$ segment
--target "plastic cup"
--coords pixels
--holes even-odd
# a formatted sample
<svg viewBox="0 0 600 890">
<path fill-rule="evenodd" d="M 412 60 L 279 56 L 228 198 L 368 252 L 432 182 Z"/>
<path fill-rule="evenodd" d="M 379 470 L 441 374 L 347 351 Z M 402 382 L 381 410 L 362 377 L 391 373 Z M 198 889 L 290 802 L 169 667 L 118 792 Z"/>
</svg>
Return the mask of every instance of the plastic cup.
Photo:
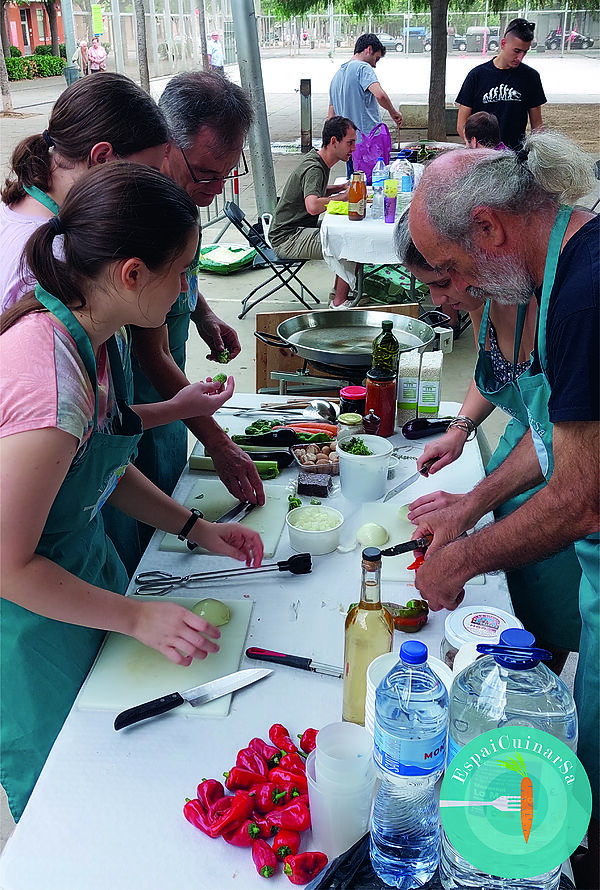
<svg viewBox="0 0 600 890">
<path fill-rule="evenodd" d="M 384 219 L 385 223 L 394 223 L 396 214 L 397 198 L 396 196 L 390 197 L 384 195 Z"/>
<path fill-rule="evenodd" d="M 372 453 L 368 455 L 356 455 L 345 452 L 342 447 L 338 448 L 341 491 L 343 496 L 351 501 L 360 503 L 378 500 L 385 495 L 388 470 L 393 449 L 392 443 L 383 437 L 364 434 L 360 437 Z"/>
<path fill-rule="evenodd" d="M 348 722 L 331 723 L 322 728 L 316 736 L 315 761 L 316 776 L 320 784 L 326 783 L 336 786 L 350 787 L 362 784 L 369 771 L 372 760 L 372 740 L 362 726 Z"/>
<path fill-rule="evenodd" d="M 375 785 L 376 775 L 370 756 L 368 770 L 361 783 L 353 786 L 341 781 L 334 783 L 318 781 L 315 772 L 317 753 L 316 749 L 307 756 L 306 771 L 310 807 L 313 842 L 312 847 L 325 852 L 330 861 L 347 850 L 368 831 Z"/>
</svg>

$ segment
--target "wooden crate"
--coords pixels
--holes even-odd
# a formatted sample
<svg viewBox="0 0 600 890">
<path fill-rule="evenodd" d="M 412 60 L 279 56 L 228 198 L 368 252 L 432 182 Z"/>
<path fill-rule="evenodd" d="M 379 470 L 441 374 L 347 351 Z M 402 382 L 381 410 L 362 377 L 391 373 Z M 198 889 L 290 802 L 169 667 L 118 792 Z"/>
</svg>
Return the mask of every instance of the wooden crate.
<svg viewBox="0 0 600 890">
<path fill-rule="evenodd" d="M 294 354 L 287 348 L 280 348 L 266 345 L 256 338 L 256 393 L 267 388 L 277 387 L 278 381 L 271 379 L 271 371 L 293 372 L 302 368 L 304 361 L 302 357 Z M 256 313 L 256 331 L 276 336 L 278 327 L 284 320 L 306 314 L 309 310 L 299 311 L 280 312 Z M 369 309 L 378 311 L 403 315 L 414 318 L 418 317 L 420 306 L 416 303 L 385 306 L 377 304 L 359 307 L 362 309 Z M 310 376 L 325 377 L 329 375 L 309 368 Z M 331 394 L 338 394 L 338 389 L 333 388 Z M 309 386 L 304 389 L 309 395 Z"/>
</svg>

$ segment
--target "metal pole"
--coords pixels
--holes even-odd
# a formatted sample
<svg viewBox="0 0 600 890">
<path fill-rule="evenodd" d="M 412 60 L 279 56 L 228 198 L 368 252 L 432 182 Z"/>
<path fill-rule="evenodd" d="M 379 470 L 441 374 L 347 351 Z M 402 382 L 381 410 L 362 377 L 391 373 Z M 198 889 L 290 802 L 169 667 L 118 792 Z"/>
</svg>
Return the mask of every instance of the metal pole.
<svg viewBox="0 0 600 890">
<path fill-rule="evenodd" d="M 116 69 L 118 73 L 125 73 L 124 57 L 123 52 L 122 37 L 120 23 L 120 13 L 119 0 L 111 0 L 112 26 L 112 31 L 114 43 Z"/>
<path fill-rule="evenodd" d="M 237 55 L 242 87 L 249 93 L 254 112 L 254 120 L 249 133 L 249 142 L 257 210 L 259 216 L 265 213 L 274 213 L 276 201 L 276 188 L 265 99 L 255 14 L 253 0 L 238 0 L 233 5 L 233 20 L 235 32 Z"/>
<path fill-rule="evenodd" d="M 329 34 L 330 40 L 329 57 L 333 58 L 335 52 L 334 13 L 334 7 L 333 2 L 329 2 Z"/>
<path fill-rule="evenodd" d="M 301 132 L 300 136 L 301 142 L 301 153 L 307 153 L 312 147 L 312 118 L 311 95 L 311 79 L 301 79 L 300 84 L 300 118 Z"/>
<path fill-rule="evenodd" d="M 76 50 L 77 46 L 75 32 L 73 10 L 71 0 L 62 0 L 61 4 L 63 23 L 63 27 L 65 36 L 66 60 L 71 60 Z"/>
<path fill-rule="evenodd" d="M 150 38 L 152 65 L 155 77 L 159 71 L 158 46 L 158 37 L 155 0 L 149 0 L 150 22 Z"/>
</svg>

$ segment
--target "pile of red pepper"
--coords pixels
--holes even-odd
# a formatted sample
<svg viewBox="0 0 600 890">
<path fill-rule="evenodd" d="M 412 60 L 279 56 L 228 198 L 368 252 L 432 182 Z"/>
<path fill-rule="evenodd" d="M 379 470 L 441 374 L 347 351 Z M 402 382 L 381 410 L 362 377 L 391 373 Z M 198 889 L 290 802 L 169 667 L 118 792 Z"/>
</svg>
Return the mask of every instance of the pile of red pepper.
<svg viewBox="0 0 600 890">
<path fill-rule="evenodd" d="M 287 729 L 280 724 L 273 724 L 269 730 L 271 745 L 259 738 L 254 738 L 238 753 L 235 765 L 227 772 L 225 786 L 217 779 L 205 779 L 197 786 L 197 797 L 186 801 L 183 811 L 186 820 L 212 838 L 222 837 L 228 844 L 251 848 L 253 861 L 259 874 L 266 879 L 274 875 L 279 862 L 283 862 L 283 870 L 293 884 L 307 884 L 326 866 L 327 856 L 320 852 L 299 852 L 301 841 L 300 833 L 311 827 L 304 757 L 315 747 L 317 729 L 307 729 L 300 738 L 300 750 L 293 742 Z M 273 838 L 272 846 L 266 842 Z"/>
</svg>

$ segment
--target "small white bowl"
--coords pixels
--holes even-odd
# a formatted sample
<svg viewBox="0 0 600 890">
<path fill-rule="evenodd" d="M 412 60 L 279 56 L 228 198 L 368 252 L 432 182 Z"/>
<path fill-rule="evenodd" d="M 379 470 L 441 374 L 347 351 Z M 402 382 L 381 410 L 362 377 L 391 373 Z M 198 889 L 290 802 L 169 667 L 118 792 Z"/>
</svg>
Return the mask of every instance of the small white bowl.
<svg viewBox="0 0 600 890">
<path fill-rule="evenodd" d="M 313 555 L 323 555 L 334 551 L 339 546 L 341 530 L 344 520 L 343 516 L 337 509 L 324 505 L 306 505 L 292 509 L 287 515 L 286 519 L 291 547 L 298 552 L 307 552 Z M 296 527 L 295 521 L 308 510 L 319 510 L 331 517 L 331 528 L 319 530 L 310 530 Z"/>
</svg>

